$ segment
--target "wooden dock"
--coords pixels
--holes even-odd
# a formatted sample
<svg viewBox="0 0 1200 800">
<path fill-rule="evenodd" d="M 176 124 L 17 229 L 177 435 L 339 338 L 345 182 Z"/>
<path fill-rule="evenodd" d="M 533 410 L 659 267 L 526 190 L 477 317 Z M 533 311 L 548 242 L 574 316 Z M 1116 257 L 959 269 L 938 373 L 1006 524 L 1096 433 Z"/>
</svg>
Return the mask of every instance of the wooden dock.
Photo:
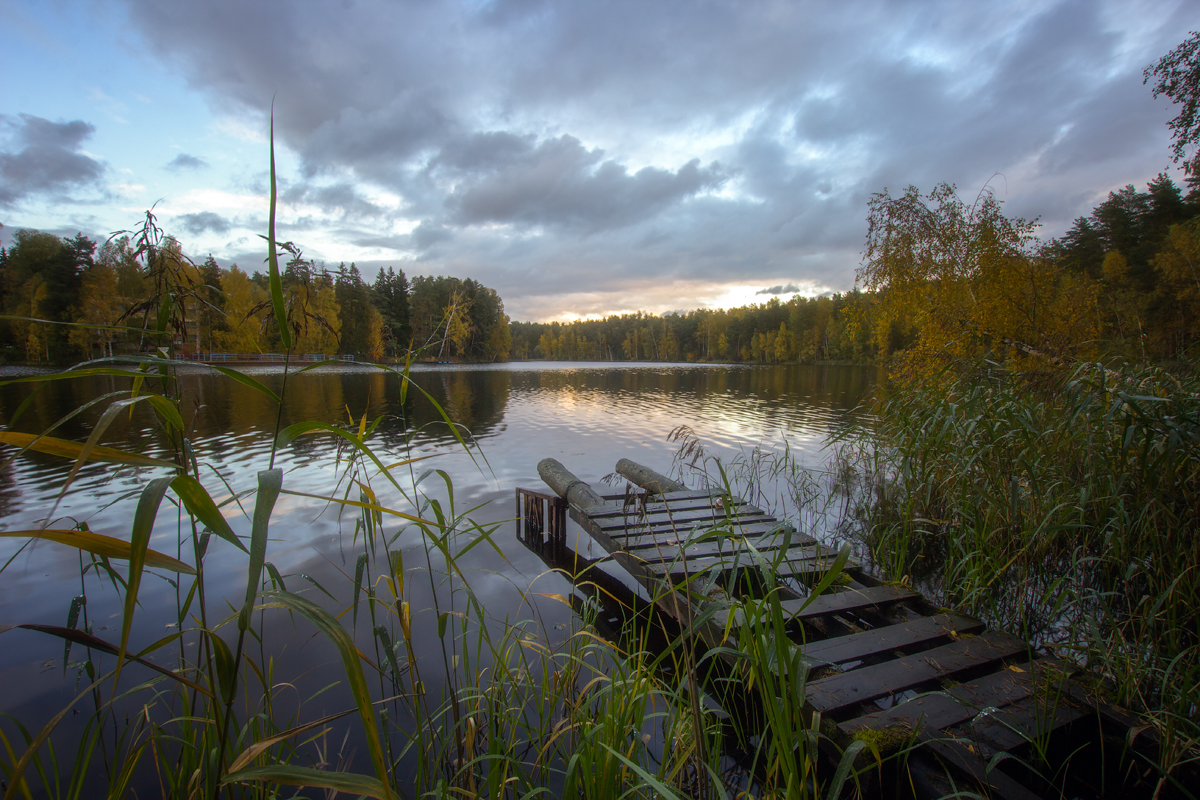
<svg viewBox="0 0 1200 800">
<path fill-rule="evenodd" d="M 906 779 L 917 795 L 934 797 L 968 788 L 986 797 L 1016 800 L 1045 797 L 1079 797 L 1189 797 L 1177 790 L 1195 775 L 1165 781 L 1146 766 L 1155 756 L 1155 735 L 1131 715 L 1100 700 L 1077 679 L 1072 665 L 1036 651 L 1021 639 L 949 609 L 938 609 L 910 588 L 882 584 L 851 559 L 739 498 L 694 490 L 623 458 L 616 468 L 639 492 L 602 496 L 551 458 L 539 463 L 539 473 L 556 494 L 517 489 L 517 518 L 522 541 L 538 543 L 546 554 L 567 552 L 579 565 L 581 542 L 568 543 L 567 514 L 608 557 L 632 576 L 658 608 L 694 636 L 697 648 L 734 647 L 748 609 L 761 609 L 756 600 L 771 592 L 780 599 L 790 641 L 799 647 L 808 670 L 804 710 L 821 721 L 822 742 L 834 759 L 857 738 L 899 732 L 908 749 Z M 821 582 L 835 564 L 841 568 L 838 580 Z M 587 561 L 589 582 L 597 578 L 597 561 Z"/>
</svg>

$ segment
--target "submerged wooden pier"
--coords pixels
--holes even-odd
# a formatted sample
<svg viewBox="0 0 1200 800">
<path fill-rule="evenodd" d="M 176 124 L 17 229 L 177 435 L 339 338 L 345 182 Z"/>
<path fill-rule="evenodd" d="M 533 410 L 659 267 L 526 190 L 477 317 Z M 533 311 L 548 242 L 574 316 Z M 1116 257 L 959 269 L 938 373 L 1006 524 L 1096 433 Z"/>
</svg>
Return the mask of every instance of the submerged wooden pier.
<svg viewBox="0 0 1200 800">
<path fill-rule="evenodd" d="M 598 579 L 597 561 L 580 557 L 581 542 L 568 542 L 567 514 L 614 563 L 631 575 L 655 605 L 694 636 L 696 647 L 733 647 L 747 613 L 762 613 L 755 599 L 770 593 L 779 598 L 791 643 L 799 647 L 808 670 L 804 711 L 821 719 L 822 743 L 840 753 L 857 738 L 879 740 L 898 736 L 908 749 L 906 778 L 917 795 L 934 796 L 965 790 L 1009 800 L 1059 796 L 1065 784 L 1074 797 L 1181 796 L 1178 783 L 1154 774 L 1155 735 L 1131 715 L 1104 702 L 1075 678 L 1072 665 L 1034 650 L 1027 642 L 954 611 L 935 607 L 908 587 L 883 584 L 847 557 L 739 498 L 688 487 L 623 458 L 616 470 L 641 491 L 603 496 L 551 458 L 537 465 L 552 494 L 517 488 L 519 538 L 545 553 L 566 553 L 589 567 L 589 582 Z M 822 580 L 834 566 L 839 579 Z"/>
</svg>

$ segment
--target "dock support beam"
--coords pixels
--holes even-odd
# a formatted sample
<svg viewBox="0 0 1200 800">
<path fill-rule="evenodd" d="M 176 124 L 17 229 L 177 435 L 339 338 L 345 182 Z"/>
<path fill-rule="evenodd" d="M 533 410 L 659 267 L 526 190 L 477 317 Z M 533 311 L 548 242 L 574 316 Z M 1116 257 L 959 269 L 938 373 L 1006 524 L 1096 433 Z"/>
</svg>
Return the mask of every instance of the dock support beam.
<svg viewBox="0 0 1200 800">
<path fill-rule="evenodd" d="M 665 494 L 669 492 L 675 492 L 688 491 L 688 487 L 680 481 L 674 480 L 659 473 L 654 470 L 622 457 L 616 464 L 616 472 L 636 485 L 655 494 Z"/>
<path fill-rule="evenodd" d="M 546 458 L 538 463 L 538 472 L 543 481 L 561 497 L 565 499 L 573 506 L 581 510 L 604 504 L 603 498 L 599 495 L 585 482 L 579 479 L 554 458 Z"/>
</svg>

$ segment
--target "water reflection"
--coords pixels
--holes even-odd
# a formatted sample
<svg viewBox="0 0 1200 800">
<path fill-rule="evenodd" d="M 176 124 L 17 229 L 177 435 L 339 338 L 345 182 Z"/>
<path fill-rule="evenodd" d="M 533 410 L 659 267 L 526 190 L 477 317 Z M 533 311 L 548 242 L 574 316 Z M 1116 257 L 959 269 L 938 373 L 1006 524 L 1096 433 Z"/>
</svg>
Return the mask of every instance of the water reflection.
<svg viewBox="0 0 1200 800">
<path fill-rule="evenodd" d="M 407 392 L 399 375 L 360 367 L 314 370 L 286 378 L 276 366 L 246 371 L 286 400 L 281 412 L 268 395 L 211 371 L 191 368 L 180 372 L 182 411 L 200 467 L 200 476 L 238 534 L 248 534 L 257 471 L 267 467 L 277 424 L 313 420 L 357 427 L 358 420 L 379 421 L 367 440 L 384 464 L 429 454 L 400 485 L 406 486 L 428 465 L 452 475 L 456 503 L 483 524 L 511 520 L 514 486 L 540 487 L 535 464 L 548 455 L 559 459 L 584 480 L 598 485 L 622 456 L 667 472 L 677 447 L 666 436 L 678 425 L 690 425 L 711 454 L 729 457 L 752 447 L 787 448 L 804 462 L 821 463 L 825 439 L 849 421 L 876 377 L 873 369 L 849 367 L 772 367 L 583 365 L 571 363 L 416 369 Z M 141 489 L 160 471 L 89 464 L 80 471 L 70 493 L 59 502 L 57 495 L 70 466 L 65 460 L 30 452 L 0 469 L 0 527 L 16 531 L 44 524 L 53 511 L 55 528 L 85 521 L 92 530 L 126 539 Z M 297 589 L 321 583 L 343 603 L 345 575 L 354 573 L 355 515 L 309 498 L 284 494 L 275 509 L 267 558 Z M 0 413 L 7 428 L 38 433 L 57 425 L 54 435 L 83 442 L 98 421 L 107 401 L 76 411 L 96 399 L 129 390 L 127 379 L 93 377 L 47 383 L 0 385 Z M 78 555 L 54 544 L 25 548 L 4 572 L 0 587 L 0 605 L 5 621 L 62 624 L 80 583 Z M 475 569 L 474 588 L 495 618 L 529 614 L 520 590 L 570 592 L 566 584 L 516 541 L 507 523 L 495 535 L 504 559 L 478 547 L 462 566 Z M 340 496 L 348 490 L 334 436 L 305 436 L 276 454 L 288 491 Z M 145 586 L 131 648 L 144 647 L 170 630 L 176 606 L 175 585 L 155 578 Z M 114 419 L 101 442 L 156 455 L 166 450 L 160 429 L 145 403 Z M 210 597 L 236 597 L 244 591 L 245 561 L 242 553 L 216 543 L 205 562 Z M 24 645 L 0 650 L 0 674 L 15 678 L 39 671 L 32 659 L 55 656 Z M 185 522 L 176 509 L 162 505 L 150 546 L 175 554 Z M 98 583 L 89 590 L 88 610 L 102 627 L 121 614 L 116 593 Z M 421 551 L 420 533 L 388 519 L 384 531 L 399 548 Z M 479 445 L 473 459 L 462 451 L 438 409 Z M 374 485 L 382 504 L 407 509 L 398 492 L 379 480 Z M 0 564 L 17 553 L 15 539 L 0 541 Z M 550 619 L 564 610 L 550 607 L 537 612 Z M 14 708 L 17 700 L 0 696 L 0 708 Z M 422 484 L 441 494 L 436 479 Z"/>
</svg>

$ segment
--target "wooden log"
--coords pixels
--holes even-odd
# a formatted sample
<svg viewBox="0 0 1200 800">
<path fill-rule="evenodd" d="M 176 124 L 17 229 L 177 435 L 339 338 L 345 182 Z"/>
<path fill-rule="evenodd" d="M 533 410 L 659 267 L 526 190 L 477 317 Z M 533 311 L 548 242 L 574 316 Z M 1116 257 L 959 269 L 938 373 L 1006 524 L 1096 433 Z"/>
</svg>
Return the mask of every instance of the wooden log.
<svg viewBox="0 0 1200 800">
<path fill-rule="evenodd" d="M 538 469 L 539 475 L 545 483 L 553 489 L 559 496 L 564 498 L 574 507 L 583 510 L 605 504 L 604 499 L 586 483 L 579 479 L 554 458 L 546 458 L 539 462 Z"/>
<path fill-rule="evenodd" d="M 667 477 L 651 469 L 626 458 L 621 458 L 616 464 L 616 472 L 636 485 L 655 494 L 663 494 L 669 492 L 683 492 L 688 491 L 688 487 L 681 482 Z"/>
</svg>

